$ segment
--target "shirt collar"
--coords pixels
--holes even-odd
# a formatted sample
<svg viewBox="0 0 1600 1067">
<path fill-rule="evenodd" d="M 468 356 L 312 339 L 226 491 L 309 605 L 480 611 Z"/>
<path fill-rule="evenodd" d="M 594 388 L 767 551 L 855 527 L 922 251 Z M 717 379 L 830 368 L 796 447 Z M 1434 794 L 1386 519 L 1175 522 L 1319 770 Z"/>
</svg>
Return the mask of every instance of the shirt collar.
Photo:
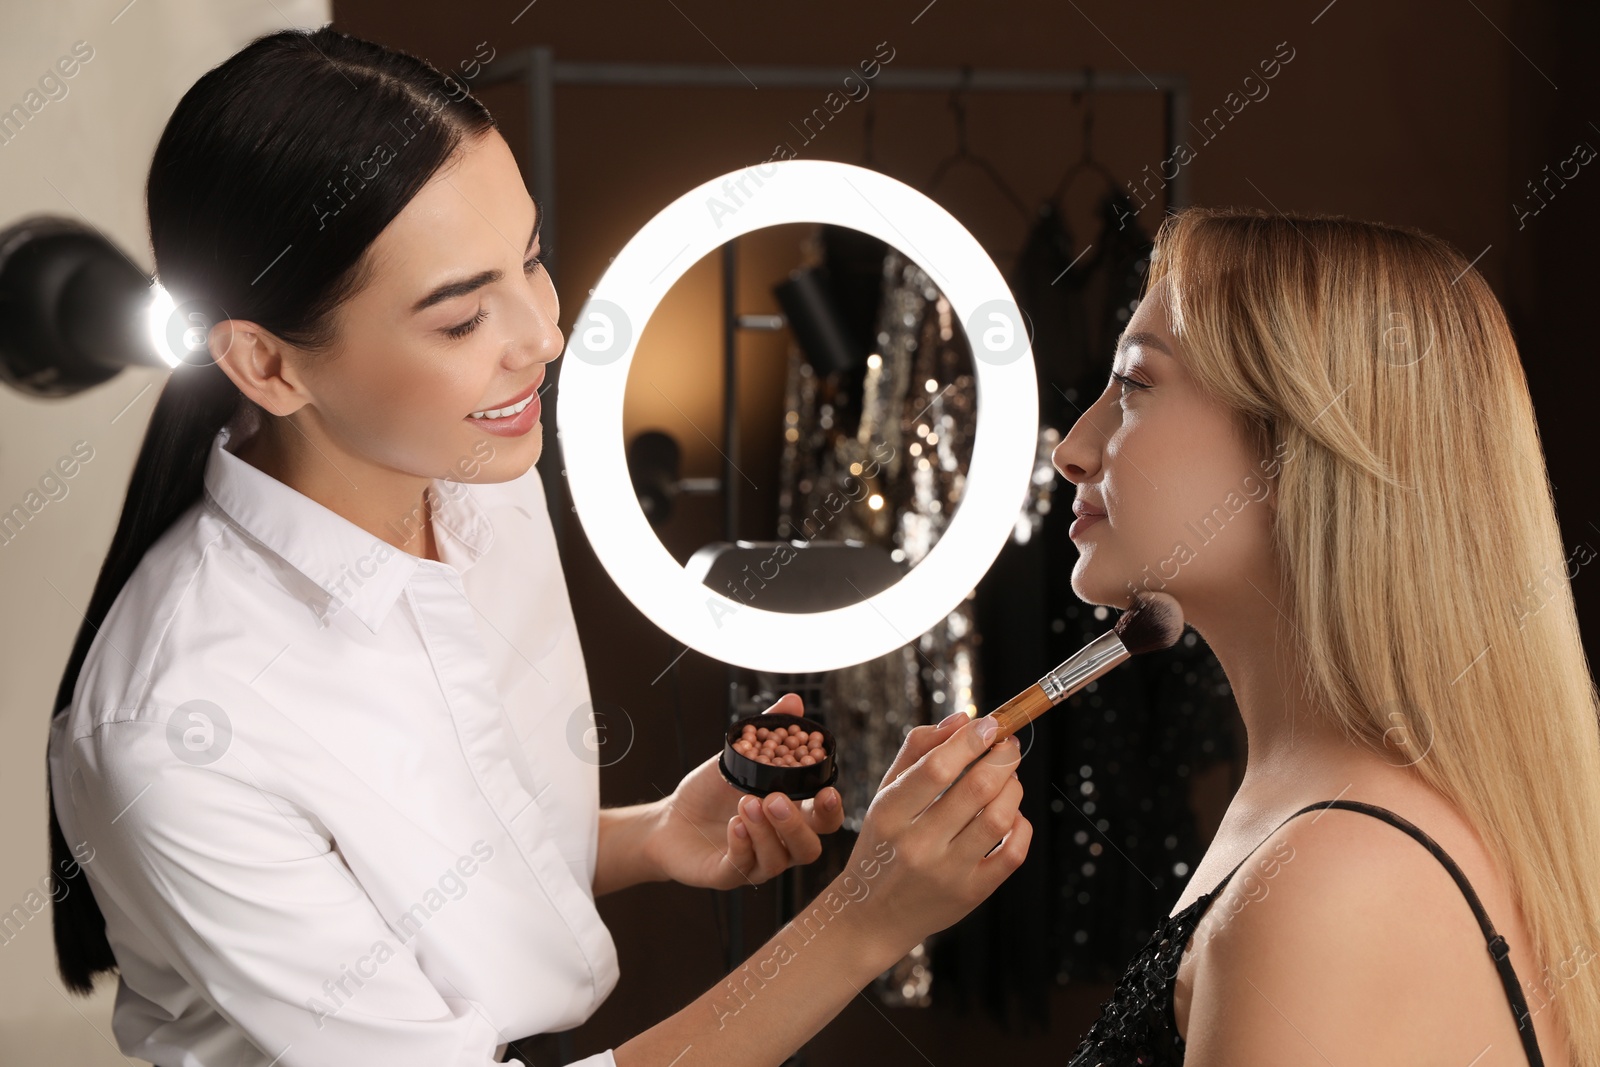
<svg viewBox="0 0 1600 1067">
<path fill-rule="evenodd" d="M 315 583 L 329 598 L 322 608 L 325 619 L 347 607 L 375 634 L 409 579 L 420 566 L 448 566 L 463 574 L 490 548 L 494 526 L 466 483 L 434 479 L 431 484 L 435 533 L 443 563 L 425 560 L 397 548 L 233 454 L 242 437 L 230 447 L 234 426 L 224 426 L 214 437 L 204 476 L 205 490 L 221 510 L 245 532 Z"/>
</svg>

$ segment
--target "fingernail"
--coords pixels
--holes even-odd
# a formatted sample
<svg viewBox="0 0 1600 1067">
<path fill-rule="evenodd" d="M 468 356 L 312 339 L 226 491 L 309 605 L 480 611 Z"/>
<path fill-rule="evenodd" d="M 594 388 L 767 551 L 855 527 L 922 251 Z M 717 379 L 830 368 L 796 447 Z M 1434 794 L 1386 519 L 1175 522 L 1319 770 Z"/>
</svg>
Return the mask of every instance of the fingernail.
<svg viewBox="0 0 1600 1067">
<path fill-rule="evenodd" d="M 956 711 L 947 717 L 938 724 L 938 728 L 942 729 L 958 721 L 965 721 L 969 719 L 968 714 L 964 711 Z"/>
<path fill-rule="evenodd" d="M 757 824 L 765 822 L 765 815 L 761 803 L 753 797 L 746 802 L 741 801 L 741 809 L 746 818 Z"/>
<path fill-rule="evenodd" d="M 992 716 L 985 716 L 978 721 L 977 732 L 981 740 L 986 744 L 991 741 L 998 729 L 998 721 Z"/>
<path fill-rule="evenodd" d="M 1011 772 L 1011 778 L 1020 780 L 1019 779 L 1018 773 L 1015 771 Z"/>
<path fill-rule="evenodd" d="M 771 802 L 771 809 L 773 816 L 780 820 L 786 820 L 792 815 L 793 809 L 787 798 L 780 794 L 774 797 Z"/>
<path fill-rule="evenodd" d="M 734 835 L 741 839 L 747 839 L 749 835 L 744 823 L 741 821 L 734 824 Z"/>
<path fill-rule="evenodd" d="M 829 809 L 837 807 L 840 803 L 840 795 L 835 791 L 831 791 L 822 797 L 822 803 L 824 807 Z"/>
</svg>

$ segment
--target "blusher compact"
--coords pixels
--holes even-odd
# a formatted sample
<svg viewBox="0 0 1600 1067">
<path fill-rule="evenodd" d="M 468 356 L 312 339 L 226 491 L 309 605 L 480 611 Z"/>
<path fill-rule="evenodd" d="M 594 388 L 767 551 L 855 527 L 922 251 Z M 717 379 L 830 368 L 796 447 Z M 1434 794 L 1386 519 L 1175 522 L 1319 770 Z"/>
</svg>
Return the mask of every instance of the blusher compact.
<svg viewBox="0 0 1600 1067">
<path fill-rule="evenodd" d="M 794 801 L 808 799 L 835 782 L 837 775 L 834 736 L 820 723 L 807 717 L 780 713 L 763 713 L 738 720 L 729 725 L 719 766 L 725 779 L 741 791 L 760 796 L 779 791 Z"/>
</svg>

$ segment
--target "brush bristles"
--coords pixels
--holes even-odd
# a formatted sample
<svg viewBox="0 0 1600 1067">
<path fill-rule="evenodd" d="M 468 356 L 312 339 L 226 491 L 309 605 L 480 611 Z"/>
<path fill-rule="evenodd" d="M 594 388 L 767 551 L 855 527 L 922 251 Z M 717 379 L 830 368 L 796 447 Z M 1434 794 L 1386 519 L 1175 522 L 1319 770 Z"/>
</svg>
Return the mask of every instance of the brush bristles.
<svg viewBox="0 0 1600 1067">
<path fill-rule="evenodd" d="M 1113 627 L 1119 639 L 1132 655 L 1169 648 L 1181 637 L 1185 624 L 1182 610 L 1174 598 L 1167 594 L 1158 592 L 1146 592 L 1137 596 L 1135 606 L 1121 615 Z"/>
</svg>

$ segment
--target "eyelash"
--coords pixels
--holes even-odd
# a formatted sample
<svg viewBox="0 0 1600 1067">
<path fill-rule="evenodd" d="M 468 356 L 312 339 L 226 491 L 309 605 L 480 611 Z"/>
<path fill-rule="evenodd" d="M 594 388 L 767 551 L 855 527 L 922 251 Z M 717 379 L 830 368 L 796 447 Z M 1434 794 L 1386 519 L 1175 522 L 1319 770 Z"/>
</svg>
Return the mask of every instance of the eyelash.
<svg viewBox="0 0 1600 1067">
<path fill-rule="evenodd" d="M 1129 377 L 1112 371 L 1111 378 L 1124 387 L 1124 397 L 1126 394 L 1126 390 L 1130 388 L 1138 390 L 1150 388 L 1146 383 L 1139 382 Z"/>
<path fill-rule="evenodd" d="M 481 306 L 475 316 L 454 327 L 447 328 L 442 331 L 448 338 L 460 340 L 475 330 L 487 317 L 486 311 Z M 538 254 L 524 263 L 525 273 L 530 274 L 544 265 L 553 250 L 550 246 L 544 246 Z"/>
</svg>

